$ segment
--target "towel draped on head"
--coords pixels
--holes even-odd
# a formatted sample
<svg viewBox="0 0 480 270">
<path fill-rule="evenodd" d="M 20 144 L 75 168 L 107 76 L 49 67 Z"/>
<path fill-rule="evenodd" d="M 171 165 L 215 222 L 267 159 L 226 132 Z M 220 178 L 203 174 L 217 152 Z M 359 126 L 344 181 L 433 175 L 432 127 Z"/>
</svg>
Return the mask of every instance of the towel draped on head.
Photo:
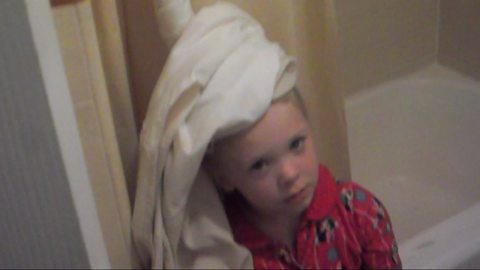
<svg viewBox="0 0 480 270">
<path fill-rule="evenodd" d="M 201 10 L 189 21 L 181 36 L 172 49 L 151 97 L 140 138 L 139 151 L 139 169 L 132 225 L 135 248 L 144 267 L 163 268 L 253 268 L 251 257 L 246 249 L 235 243 L 219 197 L 213 184 L 201 168 L 201 163 L 209 142 L 233 134 L 253 124 L 266 112 L 272 101 L 293 88 L 296 78 L 296 67 L 293 59 L 287 56 L 278 45 L 267 40 L 261 26 L 250 16 L 231 4 L 218 3 Z"/>
</svg>

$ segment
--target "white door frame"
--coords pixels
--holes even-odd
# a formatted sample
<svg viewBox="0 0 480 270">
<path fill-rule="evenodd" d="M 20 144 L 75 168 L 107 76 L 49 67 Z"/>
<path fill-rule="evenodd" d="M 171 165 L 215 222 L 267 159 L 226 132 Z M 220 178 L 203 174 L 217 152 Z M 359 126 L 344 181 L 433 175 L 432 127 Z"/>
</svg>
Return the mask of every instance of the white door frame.
<svg viewBox="0 0 480 270">
<path fill-rule="evenodd" d="M 49 0 L 24 0 L 32 33 L 34 44 L 38 58 L 48 101 L 62 157 L 82 235 L 91 268 L 111 268 L 103 236 L 85 161 L 73 105 L 70 93 L 54 23 Z"/>
</svg>

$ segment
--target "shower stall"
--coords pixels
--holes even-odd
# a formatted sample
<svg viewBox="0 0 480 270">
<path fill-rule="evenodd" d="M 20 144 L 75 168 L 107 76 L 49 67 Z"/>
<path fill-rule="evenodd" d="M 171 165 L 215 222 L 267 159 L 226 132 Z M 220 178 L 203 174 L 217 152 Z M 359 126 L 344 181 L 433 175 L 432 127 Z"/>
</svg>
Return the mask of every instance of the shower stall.
<svg viewBox="0 0 480 270">
<path fill-rule="evenodd" d="M 480 143 L 480 50 L 480 2 L 467 0 L 455 1 L 433 1 L 336 1 L 336 6 L 340 51 L 339 64 L 343 81 L 350 161 L 352 178 L 372 190 L 384 203 L 389 210 L 399 246 L 404 268 L 480 268 Z"/>
</svg>

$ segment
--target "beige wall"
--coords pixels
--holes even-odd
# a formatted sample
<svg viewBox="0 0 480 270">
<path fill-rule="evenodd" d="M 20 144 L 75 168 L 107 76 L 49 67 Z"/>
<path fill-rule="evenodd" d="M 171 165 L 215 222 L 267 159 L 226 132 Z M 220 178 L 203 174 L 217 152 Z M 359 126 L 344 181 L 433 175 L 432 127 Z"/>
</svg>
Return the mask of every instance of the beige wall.
<svg viewBox="0 0 480 270">
<path fill-rule="evenodd" d="M 168 55 L 168 49 L 161 39 L 158 31 L 158 27 L 155 16 L 153 1 L 151 0 L 146 1 L 125 0 L 118 2 L 123 13 L 122 16 L 124 28 L 126 56 L 131 88 L 131 95 L 135 117 L 137 132 L 140 132 L 141 126 L 146 113 L 149 98 Z"/>
<path fill-rule="evenodd" d="M 338 31 L 339 51 L 338 61 L 340 83 L 346 97 L 353 95 L 374 84 L 388 80 L 408 72 L 426 63 L 435 61 L 436 54 L 437 32 L 438 0 L 409 1 L 397 0 L 364 0 L 360 1 L 336 0 L 335 5 Z"/>
<path fill-rule="evenodd" d="M 440 23 L 439 46 L 439 52 L 438 59 L 440 63 L 453 68 L 467 75 L 480 79 L 480 1 L 476 0 L 460 0 L 452 1 L 440 0 Z"/>
</svg>

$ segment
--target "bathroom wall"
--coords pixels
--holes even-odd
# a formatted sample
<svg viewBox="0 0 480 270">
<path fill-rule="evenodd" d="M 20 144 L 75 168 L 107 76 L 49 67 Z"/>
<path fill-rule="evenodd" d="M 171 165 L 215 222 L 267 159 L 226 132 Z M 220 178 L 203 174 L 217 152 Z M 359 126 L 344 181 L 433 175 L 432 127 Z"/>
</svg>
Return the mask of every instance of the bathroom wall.
<svg viewBox="0 0 480 270">
<path fill-rule="evenodd" d="M 39 64 L 39 56 L 32 39 L 32 31 L 28 20 L 24 1 L 9 0 L 0 2 L 0 156 L 0 268 L 61 268 L 91 268 L 80 228 L 76 210 L 73 202 L 65 167 L 53 121 Z"/>
<path fill-rule="evenodd" d="M 440 0 L 439 39 L 439 48 L 438 59 L 439 63 L 455 69 L 467 75 L 480 80 L 480 1 L 476 0 L 455 0 L 457 1 Z"/>
<path fill-rule="evenodd" d="M 145 116 L 150 95 L 157 81 L 159 75 L 168 55 L 168 49 L 161 39 L 159 33 L 157 22 L 155 17 L 153 0 L 139 1 L 135 1 L 123 0 L 118 3 L 121 8 L 125 37 L 125 46 L 128 70 L 131 88 L 131 95 L 136 123 L 137 132 L 140 132 L 142 123 Z"/>
<path fill-rule="evenodd" d="M 335 6 L 338 34 L 338 69 L 340 81 L 340 86 L 343 90 L 345 97 L 352 96 L 373 85 L 410 72 L 423 65 L 435 61 L 437 48 L 438 8 L 438 0 L 411 1 L 395 0 L 364 0 L 360 1 L 336 0 Z M 455 6 L 458 1 L 444 1 L 450 5 Z"/>
</svg>

